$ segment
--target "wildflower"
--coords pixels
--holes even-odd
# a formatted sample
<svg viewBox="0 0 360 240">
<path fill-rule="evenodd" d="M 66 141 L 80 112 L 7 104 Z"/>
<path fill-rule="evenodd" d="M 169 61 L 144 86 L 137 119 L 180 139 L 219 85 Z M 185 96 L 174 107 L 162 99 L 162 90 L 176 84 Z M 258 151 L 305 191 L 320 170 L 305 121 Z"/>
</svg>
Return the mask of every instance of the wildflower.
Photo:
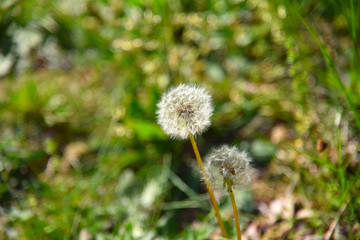
<svg viewBox="0 0 360 240">
<path fill-rule="evenodd" d="M 162 97 L 159 103 L 157 104 L 158 108 L 157 112 L 158 122 L 166 134 L 170 135 L 172 138 L 181 139 L 187 139 L 191 135 L 195 135 L 203 133 L 211 124 L 211 117 L 213 113 L 212 98 L 204 89 L 193 85 L 180 84 L 179 86 L 172 88 L 166 93 Z"/>
<path fill-rule="evenodd" d="M 205 158 L 205 170 L 207 174 L 208 182 L 210 182 L 211 186 L 215 188 L 220 189 L 223 187 L 230 190 L 234 187 L 239 186 L 246 186 L 250 183 L 251 179 L 251 175 L 253 171 L 251 164 L 251 159 L 245 151 L 240 151 L 234 146 L 223 145 L 223 146 L 213 149 Z"/>
<path fill-rule="evenodd" d="M 221 217 L 219 207 L 211 187 L 208 182 L 203 164 L 194 136 L 195 135 L 203 133 L 210 125 L 211 121 L 210 120 L 213 113 L 213 109 L 211 101 L 212 99 L 210 95 L 202 88 L 191 85 L 180 84 L 178 87 L 172 88 L 166 93 L 162 97 L 160 101 L 157 105 L 158 106 L 157 115 L 159 125 L 163 128 L 164 132 L 172 137 L 172 138 L 185 139 L 189 138 L 193 147 L 195 155 L 204 178 L 211 202 L 215 212 L 223 238 L 227 238 L 227 233 Z"/>
<path fill-rule="evenodd" d="M 205 169 L 204 180 L 206 184 L 210 183 L 214 188 L 218 188 L 225 187 L 228 191 L 229 196 L 231 200 L 232 205 L 234 214 L 237 240 L 241 240 L 241 230 L 239 220 L 239 215 L 237 209 L 235 198 L 233 192 L 233 187 L 238 186 L 245 186 L 249 184 L 251 179 L 251 175 L 253 171 L 251 164 L 251 159 L 246 152 L 240 152 L 237 148 L 233 146 L 224 145 L 219 148 L 213 149 L 205 158 Z"/>
</svg>

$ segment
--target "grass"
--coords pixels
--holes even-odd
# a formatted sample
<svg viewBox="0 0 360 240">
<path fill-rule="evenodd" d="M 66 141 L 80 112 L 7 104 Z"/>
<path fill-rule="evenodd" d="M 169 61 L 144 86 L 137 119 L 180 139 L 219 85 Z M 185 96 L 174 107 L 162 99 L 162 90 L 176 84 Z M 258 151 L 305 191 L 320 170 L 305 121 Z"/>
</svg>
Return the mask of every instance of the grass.
<svg viewBox="0 0 360 240">
<path fill-rule="evenodd" d="M 190 142 L 169 140 L 156 123 L 155 110 L 160 96 L 169 86 L 181 83 L 196 83 L 206 88 L 214 97 L 215 111 L 211 128 L 196 141 L 203 154 L 212 147 L 225 143 L 232 143 L 250 152 L 257 170 L 252 189 L 234 192 L 238 206 L 242 235 L 254 239 L 273 239 L 319 237 L 338 239 L 359 239 L 360 232 L 359 165 L 359 64 L 359 1 L 262 1 L 256 0 L 234 1 L 125 1 L 89 1 L 85 5 L 54 1 L 50 4 L 41 2 L 8 0 L 0 3 L 0 151 L 0 239 L 220 239 L 220 232 L 199 174 Z M 229 199 L 220 197 L 219 205 L 228 233 L 235 237 L 232 208 Z M 317 150 L 317 142 L 327 143 L 325 149 Z"/>
</svg>

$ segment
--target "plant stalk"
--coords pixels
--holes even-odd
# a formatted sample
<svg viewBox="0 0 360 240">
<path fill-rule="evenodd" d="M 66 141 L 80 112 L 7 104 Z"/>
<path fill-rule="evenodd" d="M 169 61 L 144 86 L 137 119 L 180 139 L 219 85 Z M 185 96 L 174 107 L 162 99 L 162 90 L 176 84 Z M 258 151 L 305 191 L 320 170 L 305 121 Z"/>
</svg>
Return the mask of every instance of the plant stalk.
<svg viewBox="0 0 360 240">
<path fill-rule="evenodd" d="M 236 230 L 237 240 L 241 240 L 241 231 L 239 221 L 239 217 L 237 209 L 236 203 L 233 192 L 231 187 L 228 187 L 228 190 L 232 204 L 234 215 L 235 220 L 235 224 Z"/>
<path fill-rule="evenodd" d="M 228 238 L 226 230 L 221 217 L 219 208 L 210 184 L 207 179 L 208 179 L 207 175 L 204 168 L 202 160 L 193 135 L 191 133 L 190 136 L 190 140 L 197 160 L 201 171 L 202 172 L 205 183 L 206 186 L 209 194 L 212 205 L 215 211 L 215 212 L 222 235 L 224 238 Z"/>
</svg>

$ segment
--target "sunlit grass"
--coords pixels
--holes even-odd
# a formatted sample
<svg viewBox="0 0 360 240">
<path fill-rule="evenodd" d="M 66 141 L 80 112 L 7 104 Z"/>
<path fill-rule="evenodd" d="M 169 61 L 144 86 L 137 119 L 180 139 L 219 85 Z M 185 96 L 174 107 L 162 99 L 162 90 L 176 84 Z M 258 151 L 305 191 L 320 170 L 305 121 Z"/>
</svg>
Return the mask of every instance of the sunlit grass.
<svg viewBox="0 0 360 240">
<path fill-rule="evenodd" d="M 49 4 L 38 1 L 9 1 L 0 2 L 0 120 L 0 209 L 0 239 L 206 239 L 219 237 L 215 215 L 211 210 L 189 141 L 169 141 L 156 122 L 155 114 L 160 95 L 171 85 L 182 83 L 197 83 L 207 88 L 214 97 L 215 115 L 212 120 L 213 125 L 204 136 L 196 139 L 200 150 L 231 142 L 252 154 L 257 170 L 251 192 L 235 193 L 244 236 L 252 237 L 250 228 L 259 235 L 255 239 L 266 238 L 275 239 L 317 236 L 359 239 L 360 172 L 359 167 L 359 75 L 359 1 L 353 1 L 225 1 L 172 1 L 167 4 L 162 1 L 143 2 L 139 1 L 93 1 L 75 6 L 69 1 L 53 1 Z M 220 209 L 226 219 L 232 219 L 231 201 L 220 198 Z M 225 220 L 225 227 L 234 238 L 233 223 Z M 276 207 L 285 204 L 289 210 L 277 212 Z M 327 146 L 316 149 L 319 142 Z"/>
</svg>

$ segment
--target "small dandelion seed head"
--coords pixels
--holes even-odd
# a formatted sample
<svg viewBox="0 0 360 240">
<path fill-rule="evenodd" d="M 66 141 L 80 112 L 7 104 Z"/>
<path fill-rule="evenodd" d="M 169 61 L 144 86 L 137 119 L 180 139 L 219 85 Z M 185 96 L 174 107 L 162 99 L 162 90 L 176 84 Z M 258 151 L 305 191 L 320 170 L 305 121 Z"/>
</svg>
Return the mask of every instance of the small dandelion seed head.
<svg viewBox="0 0 360 240">
<path fill-rule="evenodd" d="M 216 189 L 224 189 L 236 187 L 245 187 L 249 185 L 251 181 L 251 174 L 253 173 L 253 169 L 251 165 L 252 160 L 245 151 L 240 151 L 237 147 L 233 146 L 224 145 L 218 148 L 214 148 L 205 158 L 205 163 L 204 165 L 207 176 L 207 179 L 211 186 Z"/>
<path fill-rule="evenodd" d="M 212 98 L 204 89 L 193 85 L 180 84 L 179 86 L 172 88 L 167 92 L 163 94 L 161 99 L 157 106 L 158 107 L 157 114 L 157 119 L 164 132 L 173 138 L 178 139 L 187 139 L 190 134 L 196 135 L 204 132 L 211 124 L 211 117 L 213 113 Z"/>
</svg>

